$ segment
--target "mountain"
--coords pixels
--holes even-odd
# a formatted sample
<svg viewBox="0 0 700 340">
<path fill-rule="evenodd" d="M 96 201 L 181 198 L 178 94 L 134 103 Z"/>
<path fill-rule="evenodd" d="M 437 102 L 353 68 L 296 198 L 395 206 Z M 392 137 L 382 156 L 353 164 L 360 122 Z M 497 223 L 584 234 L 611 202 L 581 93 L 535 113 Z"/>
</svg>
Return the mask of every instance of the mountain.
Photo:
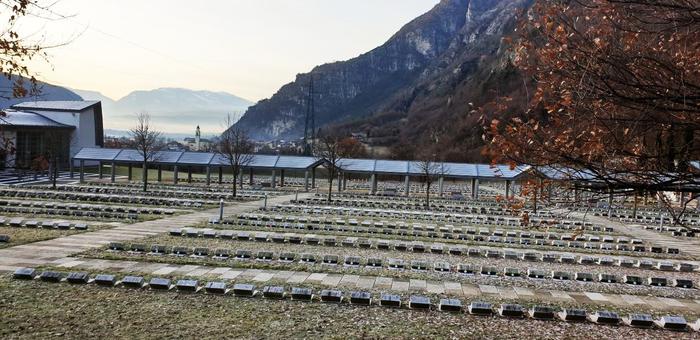
<svg viewBox="0 0 700 340">
<path fill-rule="evenodd" d="M 74 90 L 86 100 L 102 100 L 106 127 L 118 129 L 129 129 L 133 124 L 134 114 L 141 112 L 146 112 L 150 114 L 154 126 L 162 131 L 185 133 L 193 133 L 197 125 L 201 126 L 202 130 L 209 132 L 221 131 L 227 115 L 231 114 L 235 121 L 253 103 L 237 96 L 223 92 L 200 91 L 178 88 L 161 88 L 147 91 L 134 91 L 119 100 L 114 100 L 94 91 Z"/>
<path fill-rule="evenodd" d="M 27 101 L 40 101 L 63 100 L 82 100 L 79 95 L 72 91 L 62 87 L 41 82 L 40 81 L 37 85 L 40 92 L 37 96 L 30 96 L 19 98 L 9 98 L 12 94 L 12 90 L 15 78 L 9 79 L 3 76 L 4 77 L 0 77 L 0 109 L 4 109 L 16 104 Z M 30 84 L 26 79 L 23 83 Z M 29 89 L 29 84 L 25 88 Z"/>
<path fill-rule="evenodd" d="M 147 91 L 135 91 L 118 100 L 117 105 L 123 110 L 135 109 L 149 111 L 176 112 L 180 110 L 188 111 L 193 110 L 226 111 L 229 112 L 238 111 L 242 111 L 248 108 L 252 103 L 249 101 L 231 94 L 223 92 L 200 91 L 178 88 L 161 88 Z"/>
<path fill-rule="evenodd" d="M 295 81 L 285 85 L 270 98 L 259 102 L 248 109 L 237 125 L 258 139 L 297 138 L 303 135 L 308 87 L 312 74 L 314 78 L 316 126 L 331 126 L 356 132 L 368 132 L 372 144 L 398 149 L 403 145 L 412 150 L 405 150 L 403 157 L 410 157 L 417 147 L 429 147 L 448 143 L 448 150 L 440 147 L 439 152 L 455 153 L 451 158 L 478 158 L 478 153 L 460 140 L 453 140 L 448 133 L 458 134 L 476 144 L 480 142 L 481 132 L 472 129 L 477 125 L 475 119 L 467 117 L 470 110 L 468 103 L 476 104 L 501 88 L 510 88 L 519 76 L 509 67 L 507 50 L 502 38 L 513 34 L 517 16 L 532 0 L 443 0 L 428 12 L 410 22 L 381 46 L 350 60 L 317 66 L 308 73 L 297 75 Z M 467 132 L 458 130 L 470 124 Z"/>
</svg>

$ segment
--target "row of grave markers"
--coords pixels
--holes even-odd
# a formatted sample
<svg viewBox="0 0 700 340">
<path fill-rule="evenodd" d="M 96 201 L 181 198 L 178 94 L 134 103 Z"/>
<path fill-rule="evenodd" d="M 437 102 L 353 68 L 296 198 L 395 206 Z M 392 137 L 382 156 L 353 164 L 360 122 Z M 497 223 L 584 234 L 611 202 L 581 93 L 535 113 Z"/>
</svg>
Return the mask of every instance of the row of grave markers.
<svg viewBox="0 0 700 340">
<path fill-rule="evenodd" d="M 73 284 L 94 284 L 107 287 L 115 287 L 120 285 L 126 288 L 139 289 L 147 288 L 156 291 L 175 291 L 185 293 L 196 293 L 203 290 L 208 294 L 221 295 L 231 294 L 237 297 L 252 298 L 261 295 L 266 299 L 283 300 L 289 298 L 293 301 L 320 301 L 326 303 L 346 303 L 369 306 L 373 304 L 372 293 L 363 291 L 352 291 L 347 297 L 344 292 L 334 289 L 320 290 L 318 299 L 311 288 L 293 287 L 289 293 L 283 286 L 264 286 L 262 292 L 257 290 L 255 285 L 239 283 L 230 288 L 224 281 L 209 281 L 202 288 L 197 280 L 183 279 L 175 281 L 165 278 L 151 278 L 147 283 L 143 276 L 126 276 L 119 280 L 112 274 L 98 274 L 92 278 L 86 272 L 72 272 L 67 274 L 54 271 L 45 271 L 38 273 L 34 268 L 18 268 L 12 277 L 19 280 L 39 280 L 52 283 L 67 282 Z M 607 325 L 618 325 L 625 324 L 633 327 L 648 328 L 656 327 L 677 331 L 700 330 L 700 319 L 690 326 L 683 316 L 674 316 L 668 315 L 656 320 L 649 314 L 631 314 L 623 318 L 616 312 L 601 310 L 591 314 L 583 309 L 568 309 L 558 310 L 549 306 L 533 306 L 529 310 L 518 304 L 502 304 L 496 310 L 491 303 L 480 301 L 471 302 L 465 309 L 460 299 L 441 298 L 436 310 L 446 312 L 461 313 L 465 311 L 472 315 L 492 316 L 495 312 L 502 317 L 515 318 L 524 318 L 529 317 L 540 320 L 553 320 L 557 318 L 569 322 L 590 322 Z M 436 309 L 430 297 L 413 295 L 408 298 L 407 307 L 413 310 L 429 310 Z M 382 293 L 379 298 L 378 306 L 400 308 L 405 304 L 400 295 Z"/>
<path fill-rule="evenodd" d="M 367 258 L 364 262 L 360 256 L 346 256 L 342 258 L 338 255 L 328 255 L 318 256 L 314 254 L 304 253 L 300 255 L 292 252 L 283 252 L 276 255 L 270 251 L 258 251 L 254 254 L 251 250 L 240 249 L 232 252 L 228 249 L 218 249 L 211 251 L 205 247 L 198 247 L 174 246 L 169 248 L 159 245 L 152 245 L 149 254 L 158 255 L 170 254 L 178 257 L 190 256 L 194 258 L 205 258 L 210 256 L 216 260 L 249 260 L 254 258 L 259 261 L 272 261 L 276 258 L 283 263 L 297 262 L 304 264 L 313 265 L 318 262 L 327 265 L 336 265 L 341 264 L 347 267 L 360 267 L 363 261 L 368 269 L 385 268 L 393 270 L 400 270 L 409 269 L 417 271 L 426 271 L 432 269 L 437 272 L 456 272 L 466 275 L 473 275 L 478 273 L 482 275 L 495 276 L 503 275 L 510 277 L 521 277 L 525 276 L 532 279 L 542 279 L 573 280 L 587 282 L 597 281 L 603 283 L 622 283 L 634 285 L 645 285 L 664 287 L 672 284 L 676 287 L 690 289 L 694 288 L 694 283 L 692 279 L 669 279 L 665 277 L 654 277 L 644 278 L 639 276 L 627 275 L 621 278 L 611 274 L 601 273 L 597 274 L 582 272 L 571 273 L 560 271 L 546 271 L 534 268 L 530 268 L 525 272 L 517 268 L 504 267 L 503 271 L 494 266 L 483 266 L 479 267 L 468 264 L 459 264 L 455 266 L 447 262 L 435 262 L 431 265 L 428 261 L 416 260 L 408 262 L 398 259 L 389 259 L 385 261 L 380 258 Z M 146 253 L 148 248 L 143 244 L 135 243 L 128 247 L 119 242 L 111 242 L 107 251 L 119 252 L 124 251 L 139 254 Z"/>
</svg>

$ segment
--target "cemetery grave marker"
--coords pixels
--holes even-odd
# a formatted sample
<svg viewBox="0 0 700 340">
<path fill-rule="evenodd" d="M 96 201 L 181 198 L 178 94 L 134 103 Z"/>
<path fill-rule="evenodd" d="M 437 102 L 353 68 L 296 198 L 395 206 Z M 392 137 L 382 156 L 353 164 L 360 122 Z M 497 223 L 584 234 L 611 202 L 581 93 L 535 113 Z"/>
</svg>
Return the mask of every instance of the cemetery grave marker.
<svg viewBox="0 0 700 340">
<path fill-rule="evenodd" d="M 19 268 L 14 271 L 13 276 L 14 279 L 27 280 L 33 280 L 36 276 L 36 270 L 32 268 Z"/>
<path fill-rule="evenodd" d="M 87 273 L 83 272 L 72 272 L 66 277 L 67 282 L 74 284 L 87 284 L 89 281 L 89 277 Z"/>
<path fill-rule="evenodd" d="M 238 283 L 240 284 L 234 284 L 233 290 L 233 294 L 236 296 L 241 297 L 253 297 L 255 294 L 255 286 L 250 284 L 242 284 Z"/>
<path fill-rule="evenodd" d="M 97 274 L 94 279 L 94 283 L 100 286 L 111 287 L 113 287 L 116 283 L 116 279 L 114 275 L 106 274 Z"/>
</svg>

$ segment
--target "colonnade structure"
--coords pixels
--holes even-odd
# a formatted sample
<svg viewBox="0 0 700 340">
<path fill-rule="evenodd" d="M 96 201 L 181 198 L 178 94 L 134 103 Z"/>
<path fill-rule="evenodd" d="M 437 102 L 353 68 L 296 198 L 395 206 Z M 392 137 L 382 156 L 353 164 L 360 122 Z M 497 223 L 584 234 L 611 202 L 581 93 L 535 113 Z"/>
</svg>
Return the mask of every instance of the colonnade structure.
<svg viewBox="0 0 700 340">
<path fill-rule="evenodd" d="M 316 186 L 316 171 L 319 166 L 336 166 L 338 192 L 346 190 L 348 175 L 369 178 L 370 186 L 369 193 L 376 194 L 380 176 L 403 177 L 406 195 L 410 194 L 411 179 L 425 178 L 426 173 L 420 162 L 414 161 L 345 158 L 339 160 L 333 165 L 328 160 L 305 156 L 259 155 L 255 154 L 247 165 L 242 166 L 242 173 L 238 176 L 242 185 L 246 171 L 249 175 L 248 182 L 253 185 L 254 172 L 270 171 L 270 187 L 285 186 L 285 172 L 304 173 L 304 190 L 308 191 Z M 480 181 L 505 181 L 506 197 L 515 196 L 515 181 L 526 175 L 528 167 L 517 167 L 513 169 L 506 165 L 437 162 L 431 168 L 430 175 L 437 183 L 439 194 L 444 194 L 444 183 L 445 179 L 470 181 L 472 198 L 478 198 Z M 212 172 L 218 171 L 218 183 L 223 183 L 223 173 L 229 166 L 227 160 L 215 153 L 200 152 L 158 151 L 148 162 L 148 166 L 157 169 L 157 181 L 161 183 L 163 168 L 173 171 L 173 182 L 177 183 L 181 180 L 179 172 L 186 171 L 188 181 L 192 180 L 193 169 L 203 170 L 206 174 L 207 186 L 212 183 Z M 116 166 L 127 166 L 127 179 L 132 180 L 132 168 L 142 166 L 143 157 L 134 149 L 83 148 L 70 161 L 70 173 L 73 178 L 77 165 L 80 181 L 84 182 L 86 166 L 97 166 L 99 178 L 104 178 L 103 168 L 105 164 L 111 165 L 110 179 L 113 183 L 116 178 Z"/>
</svg>

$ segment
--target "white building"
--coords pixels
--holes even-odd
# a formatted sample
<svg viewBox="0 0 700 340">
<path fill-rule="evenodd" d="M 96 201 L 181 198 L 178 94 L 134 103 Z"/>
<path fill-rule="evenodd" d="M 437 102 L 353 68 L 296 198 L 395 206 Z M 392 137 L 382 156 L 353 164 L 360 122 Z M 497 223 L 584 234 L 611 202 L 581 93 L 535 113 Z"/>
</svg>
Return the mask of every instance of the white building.
<svg viewBox="0 0 700 340">
<path fill-rule="evenodd" d="M 14 105 L 9 109 L 3 110 L 5 116 L 0 116 L 0 127 L 5 140 L 15 149 L 13 153 L 4 154 L 5 166 L 10 167 L 26 168 L 30 167 L 33 161 L 39 157 L 45 156 L 52 151 L 58 154 L 60 164 L 67 165 L 70 158 L 78 152 L 82 147 L 102 147 L 104 143 L 103 138 L 103 123 L 101 101 L 32 101 Z"/>
</svg>

